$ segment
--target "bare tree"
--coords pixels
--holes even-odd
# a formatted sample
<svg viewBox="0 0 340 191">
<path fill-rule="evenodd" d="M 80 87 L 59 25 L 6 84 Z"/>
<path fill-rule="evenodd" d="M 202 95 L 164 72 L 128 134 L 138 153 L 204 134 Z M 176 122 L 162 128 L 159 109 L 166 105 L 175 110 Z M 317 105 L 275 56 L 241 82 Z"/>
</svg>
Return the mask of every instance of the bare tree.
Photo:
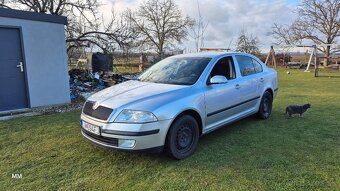
<svg viewBox="0 0 340 191">
<path fill-rule="evenodd" d="M 336 43 L 337 37 L 340 36 L 340 0 L 303 0 L 301 5 L 298 8 L 298 19 L 294 21 L 291 25 L 284 25 L 274 24 L 272 33 L 275 38 L 278 39 L 278 44 L 292 45 L 303 40 L 310 40 L 318 45 L 325 44 L 329 46 L 320 46 L 319 50 L 324 53 L 327 59 L 332 53 L 339 52 L 339 49 L 333 49 L 328 44 Z M 328 58 L 327 63 L 329 62 Z"/>
<path fill-rule="evenodd" d="M 5 0 L 0 0 L 0 8 L 11 8 L 6 5 L 7 3 L 7 1 Z"/>
<path fill-rule="evenodd" d="M 148 44 L 155 48 L 161 58 L 164 54 L 164 48 L 172 46 L 176 43 L 181 43 L 183 39 L 185 39 L 187 35 L 187 29 L 193 25 L 193 20 L 188 17 L 183 17 L 182 13 L 177 6 L 173 0 L 148 0 L 147 2 L 141 3 L 137 11 L 127 10 L 126 14 L 135 27 L 136 31 L 140 32 L 142 39 L 143 44 Z"/>
<path fill-rule="evenodd" d="M 243 52 L 255 55 L 259 55 L 260 51 L 258 47 L 259 43 L 259 41 L 257 37 L 256 37 L 252 34 L 246 34 L 248 33 L 244 30 L 241 30 L 238 37 L 236 44 L 236 51 L 241 52 Z"/>
<path fill-rule="evenodd" d="M 99 4 L 97 0 L 6 0 L 8 5 L 9 4 L 15 8 L 22 8 L 26 10 L 43 13 L 47 13 L 57 15 L 63 15 L 67 12 L 75 12 L 75 10 L 78 10 L 80 14 L 85 14 L 86 11 L 91 11 L 92 13 L 96 12 L 96 11 L 100 4 Z"/>
<path fill-rule="evenodd" d="M 138 37 L 138 33 L 134 30 L 129 20 L 125 19 L 122 14 L 119 18 L 112 12 L 112 17 L 106 25 L 103 18 L 99 19 L 96 21 L 91 21 L 81 16 L 79 17 L 73 17 L 77 19 L 68 20 L 70 21 L 66 29 L 67 35 L 68 50 L 74 48 L 95 46 L 101 49 L 104 53 L 109 52 L 113 52 L 116 48 L 120 48 L 124 49 L 129 48 L 134 45 L 133 40 Z"/>
<path fill-rule="evenodd" d="M 131 25 L 125 20 L 121 18 L 117 20 L 117 16 L 112 12 L 112 18 L 105 24 L 104 20 L 98 12 L 98 10 L 101 5 L 97 0 L 0 0 L 8 7 L 43 13 L 64 16 L 68 17 L 68 23 L 66 29 L 67 38 L 66 41 L 68 46 L 67 50 L 69 51 L 75 48 L 80 48 L 92 46 L 96 46 L 106 52 L 112 50 L 112 46 L 107 46 L 110 44 L 117 44 L 120 46 L 125 46 L 131 42 L 131 39 L 135 38 L 136 33 L 131 29 Z"/>
<path fill-rule="evenodd" d="M 204 47 L 204 38 L 205 32 L 207 28 L 209 23 L 205 22 L 201 14 L 200 8 L 199 1 L 197 0 L 198 15 L 198 19 L 195 20 L 195 23 L 191 29 L 192 32 L 193 33 L 188 35 L 193 39 L 195 43 L 196 51 L 199 52 L 199 48 L 202 47 Z"/>
</svg>

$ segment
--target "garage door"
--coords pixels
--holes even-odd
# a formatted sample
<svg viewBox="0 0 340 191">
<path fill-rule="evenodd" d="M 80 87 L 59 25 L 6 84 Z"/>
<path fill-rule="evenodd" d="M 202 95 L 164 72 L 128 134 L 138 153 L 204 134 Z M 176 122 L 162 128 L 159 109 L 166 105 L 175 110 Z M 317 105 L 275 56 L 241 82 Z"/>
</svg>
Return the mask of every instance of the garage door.
<svg viewBox="0 0 340 191">
<path fill-rule="evenodd" d="M 28 103 L 26 86 L 25 73 L 25 69 L 23 63 L 22 46 L 21 41 L 20 30 L 17 28 L 2 28 L 0 25 L 0 111 L 19 109 L 28 107 Z"/>
</svg>

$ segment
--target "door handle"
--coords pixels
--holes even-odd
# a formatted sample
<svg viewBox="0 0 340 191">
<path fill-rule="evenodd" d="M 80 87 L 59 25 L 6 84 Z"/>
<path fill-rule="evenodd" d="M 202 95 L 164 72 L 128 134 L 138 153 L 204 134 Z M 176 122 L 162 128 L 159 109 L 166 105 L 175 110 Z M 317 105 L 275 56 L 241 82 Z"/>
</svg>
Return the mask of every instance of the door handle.
<svg viewBox="0 0 340 191">
<path fill-rule="evenodd" d="M 17 65 L 17 68 L 20 68 L 20 71 L 23 72 L 24 72 L 23 65 L 23 63 L 21 61 L 19 65 Z"/>
<path fill-rule="evenodd" d="M 260 82 L 264 82 L 264 78 L 260 78 Z"/>
<path fill-rule="evenodd" d="M 236 89 L 240 89 L 241 88 L 239 84 L 236 84 L 235 87 Z"/>
</svg>

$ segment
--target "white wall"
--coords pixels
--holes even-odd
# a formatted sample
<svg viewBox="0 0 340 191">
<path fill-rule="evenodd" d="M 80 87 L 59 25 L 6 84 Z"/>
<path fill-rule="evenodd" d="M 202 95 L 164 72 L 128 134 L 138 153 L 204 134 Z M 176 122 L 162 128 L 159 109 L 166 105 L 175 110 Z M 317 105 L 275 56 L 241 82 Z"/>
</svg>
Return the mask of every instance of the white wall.
<svg viewBox="0 0 340 191">
<path fill-rule="evenodd" d="M 60 24 L 35 21 L 0 17 L 0 25 L 7 26 L 17 26 L 22 27 L 23 42 L 24 50 L 24 57 L 26 62 L 29 96 L 31 107 L 44 106 L 49 105 L 69 103 L 70 102 L 69 87 L 69 78 L 67 64 L 67 58 L 65 36 L 64 25 Z"/>
</svg>

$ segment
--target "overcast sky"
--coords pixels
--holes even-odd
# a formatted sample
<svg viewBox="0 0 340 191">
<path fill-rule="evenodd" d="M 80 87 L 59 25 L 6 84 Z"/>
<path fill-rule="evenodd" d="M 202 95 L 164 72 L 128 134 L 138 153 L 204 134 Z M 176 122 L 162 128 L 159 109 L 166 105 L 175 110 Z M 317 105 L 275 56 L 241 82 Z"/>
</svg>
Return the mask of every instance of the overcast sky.
<svg viewBox="0 0 340 191">
<path fill-rule="evenodd" d="M 296 17 L 294 11 L 300 3 L 300 0 L 198 0 L 200 6 L 202 18 L 210 23 L 205 34 L 205 47 L 216 47 L 227 48 L 230 42 L 234 45 L 240 30 L 244 29 L 248 32 L 257 36 L 261 44 L 261 49 L 266 50 L 275 40 L 268 36 L 267 35 L 274 23 L 291 23 Z M 101 0 L 105 6 L 101 9 L 104 16 L 109 14 L 112 5 L 116 12 L 120 12 L 128 8 L 134 9 L 144 0 Z M 184 14 L 196 19 L 198 16 L 197 0 L 175 0 Z M 179 47 L 194 49 L 193 40 L 189 39 Z"/>
</svg>

